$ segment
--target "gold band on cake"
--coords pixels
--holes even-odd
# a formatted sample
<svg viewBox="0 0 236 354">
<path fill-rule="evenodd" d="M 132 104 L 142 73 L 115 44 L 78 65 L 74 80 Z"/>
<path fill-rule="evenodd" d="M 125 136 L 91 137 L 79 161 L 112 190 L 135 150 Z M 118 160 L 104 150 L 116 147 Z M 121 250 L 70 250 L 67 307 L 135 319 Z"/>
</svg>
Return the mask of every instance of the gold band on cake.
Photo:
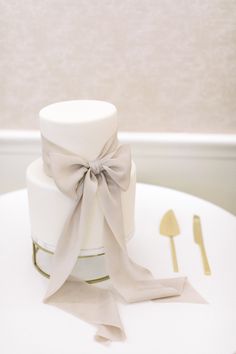
<svg viewBox="0 0 236 354">
<path fill-rule="evenodd" d="M 50 274 L 49 274 L 42 269 L 38 264 L 37 259 L 37 255 L 38 251 L 40 251 L 53 255 L 53 252 L 43 247 L 34 241 L 32 241 L 33 251 L 33 263 L 38 272 L 45 277 L 50 278 Z M 107 280 L 109 279 L 109 275 L 108 275 L 97 278 L 88 280 L 84 280 L 88 283 L 91 284 Z M 97 257 L 105 255 L 104 251 L 103 253 L 101 253 L 94 255 L 79 256 L 78 258 L 86 258 Z"/>
</svg>

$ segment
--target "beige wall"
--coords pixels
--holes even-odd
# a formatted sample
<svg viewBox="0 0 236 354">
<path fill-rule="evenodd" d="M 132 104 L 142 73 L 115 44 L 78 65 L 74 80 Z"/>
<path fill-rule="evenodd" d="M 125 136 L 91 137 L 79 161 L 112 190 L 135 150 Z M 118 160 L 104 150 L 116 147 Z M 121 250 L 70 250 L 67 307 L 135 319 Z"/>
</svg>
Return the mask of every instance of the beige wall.
<svg viewBox="0 0 236 354">
<path fill-rule="evenodd" d="M 205 132 L 216 133 L 236 133 L 236 1 L 228 0 L 155 0 L 57 0 L 40 0 L 9 1 L 0 0 L 1 13 L 0 28 L 0 128 L 27 129 L 38 128 L 37 113 L 43 106 L 56 101 L 70 99 L 93 98 L 111 101 L 119 108 L 120 129 L 124 130 Z"/>
</svg>

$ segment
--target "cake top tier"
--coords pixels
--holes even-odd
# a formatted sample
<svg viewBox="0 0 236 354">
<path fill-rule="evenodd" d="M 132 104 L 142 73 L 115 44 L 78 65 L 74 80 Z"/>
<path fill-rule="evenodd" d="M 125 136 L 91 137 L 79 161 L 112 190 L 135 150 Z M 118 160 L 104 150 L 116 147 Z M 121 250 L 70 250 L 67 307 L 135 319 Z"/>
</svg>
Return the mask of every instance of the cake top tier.
<svg viewBox="0 0 236 354">
<path fill-rule="evenodd" d="M 106 141 L 117 131 L 117 111 L 114 105 L 107 102 L 95 100 L 74 100 L 55 103 L 45 107 L 39 112 L 40 122 L 40 129 L 43 136 L 54 143 L 88 160 L 95 159 L 99 154 Z"/>
</svg>

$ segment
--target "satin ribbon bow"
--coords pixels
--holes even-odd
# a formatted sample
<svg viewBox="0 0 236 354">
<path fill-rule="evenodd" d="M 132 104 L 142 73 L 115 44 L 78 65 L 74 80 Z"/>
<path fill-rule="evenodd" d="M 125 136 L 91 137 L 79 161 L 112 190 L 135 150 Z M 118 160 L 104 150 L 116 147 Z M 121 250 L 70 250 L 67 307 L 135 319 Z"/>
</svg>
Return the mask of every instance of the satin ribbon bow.
<svg viewBox="0 0 236 354">
<path fill-rule="evenodd" d="M 100 340 L 123 340 L 125 335 L 114 296 L 112 291 L 116 290 L 128 303 L 160 298 L 177 296 L 182 293 L 186 284 L 186 277 L 160 280 L 154 279 L 150 271 L 136 264 L 128 257 L 124 235 L 123 218 L 121 204 L 121 191 L 125 191 L 129 187 L 131 166 L 131 153 L 128 145 L 119 145 L 115 134 L 108 141 L 97 158 L 92 161 L 88 161 L 66 150 L 42 137 L 44 169 L 47 175 L 52 177 L 60 191 L 75 200 L 75 206 L 67 218 L 55 250 L 48 288 L 44 300 L 72 313 L 85 320 L 98 326 L 96 338 Z M 88 285 L 85 281 L 78 279 L 71 281 L 67 281 L 80 253 L 81 246 L 87 232 L 91 204 L 96 196 L 104 216 L 104 231 L 103 240 L 105 252 L 107 269 L 113 290 L 105 289 L 92 285 Z M 193 301 L 197 301 L 191 294 Z"/>
</svg>

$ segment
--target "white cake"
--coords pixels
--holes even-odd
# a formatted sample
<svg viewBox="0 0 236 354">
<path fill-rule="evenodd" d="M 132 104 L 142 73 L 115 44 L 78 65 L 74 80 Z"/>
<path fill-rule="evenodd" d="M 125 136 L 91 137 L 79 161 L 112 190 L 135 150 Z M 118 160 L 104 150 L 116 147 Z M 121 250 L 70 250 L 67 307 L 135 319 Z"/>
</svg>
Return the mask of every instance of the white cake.
<svg viewBox="0 0 236 354">
<path fill-rule="evenodd" d="M 77 154 L 87 160 L 93 160 L 98 156 L 104 145 L 109 139 L 113 135 L 117 132 L 117 112 L 115 106 L 107 102 L 91 100 L 77 100 L 55 103 L 44 108 L 39 112 L 41 134 L 50 141 L 69 151 Z M 32 240 L 47 250 L 54 252 L 58 239 L 67 216 L 74 205 L 75 201 L 71 199 L 60 191 L 52 178 L 46 175 L 43 169 L 43 160 L 40 158 L 30 164 L 26 174 L 29 204 Z M 89 231 L 83 243 L 80 256 L 94 255 L 103 253 L 103 228 L 104 218 L 96 197 L 94 202 L 91 206 L 91 218 L 89 221 Z M 123 192 L 121 196 L 124 222 L 125 236 L 127 240 L 133 235 L 134 229 L 134 211 L 136 176 L 136 170 L 135 165 L 132 161 L 130 185 L 127 191 Z"/>
</svg>

